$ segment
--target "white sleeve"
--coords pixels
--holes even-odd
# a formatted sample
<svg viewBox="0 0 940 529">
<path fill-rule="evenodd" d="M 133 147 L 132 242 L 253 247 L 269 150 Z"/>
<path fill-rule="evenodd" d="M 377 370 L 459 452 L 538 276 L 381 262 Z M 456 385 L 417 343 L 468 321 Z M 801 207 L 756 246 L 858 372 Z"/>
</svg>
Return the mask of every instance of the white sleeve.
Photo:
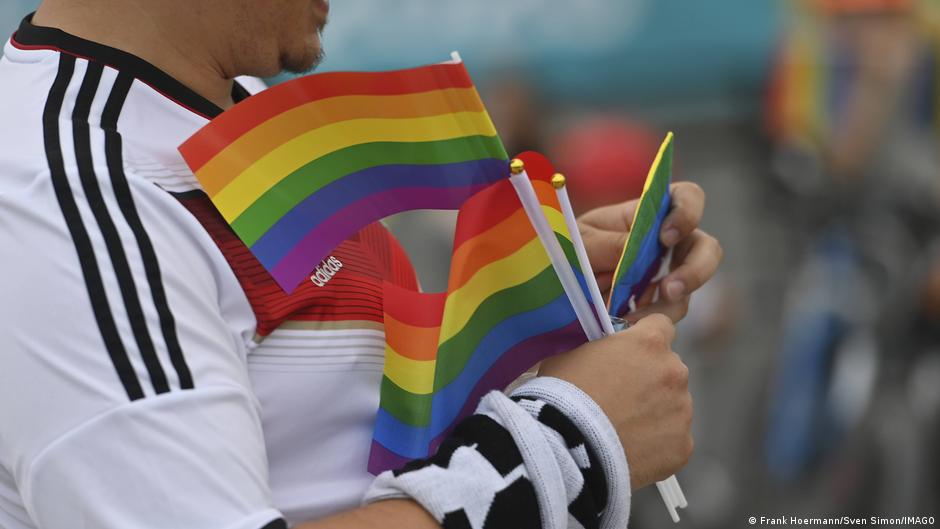
<svg viewBox="0 0 940 529">
<path fill-rule="evenodd" d="M 0 360 L 0 471 L 10 474 L 26 511 L 38 529 L 134 529 L 184 527 L 191 529 L 236 529 L 287 528 L 280 513 L 272 507 L 258 404 L 250 386 L 246 365 L 246 345 L 238 329 L 253 327 L 251 316 L 232 311 L 232 294 L 221 288 L 230 272 L 205 231 L 173 197 L 148 182 L 95 165 L 96 181 L 82 181 L 71 168 L 63 178 L 40 177 L 28 188 L 0 197 L 0 333 L 5 345 Z"/>
</svg>

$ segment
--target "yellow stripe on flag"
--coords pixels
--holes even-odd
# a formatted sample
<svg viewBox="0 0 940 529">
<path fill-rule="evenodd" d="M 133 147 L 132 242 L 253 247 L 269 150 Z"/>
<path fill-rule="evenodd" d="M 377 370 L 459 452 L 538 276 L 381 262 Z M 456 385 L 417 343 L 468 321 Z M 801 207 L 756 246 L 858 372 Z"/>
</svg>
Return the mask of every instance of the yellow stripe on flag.
<svg viewBox="0 0 940 529">
<path fill-rule="evenodd" d="M 232 222 L 263 194 L 286 176 L 304 165 L 325 155 L 355 145 L 374 142 L 425 142 L 451 139 L 474 135 L 496 136 L 496 132 L 490 119 L 486 112 L 462 112 L 452 114 L 410 119 L 361 119 L 344 121 L 310 131 L 295 138 L 273 150 L 250 166 L 216 194 L 212 199 L 216 207 L 228 222 Z M 217 178 L 217 175 L 205 175 L 201 169 L 198 175 L 201 180 L 205 178 Z"/>
<path fill-rule="evenodd" d="M 404 357 L 398 353 L 390 346 L 386 346 L 384 374 L 398 386 L 408 392 L 422 395 L 432 393 L 434 388 L 434 372 L 436 360 L 419 361 Z"/>
<path fill-rule="evenodd" d="M 509 256 L 484 266 L 462 286 L 448 295 L 445 305 L 440 334 L 439 343 L 443 343 L 458 333 L 467 323 L 476 310 L 487 298 L 500 291 L 523 283 L 535 277 L 551 264 L 547 254 L 538 238 L 534 238 Z M 543 210 L 554 230 L 566 234 L 564 218 L 560 212 L 551 207 L 543 206 Z M 492 229 L 479 236 L 491 233 Z"/>
<path fill-rule="evenodd" d="M 277 147 L 304 133 L 335 123 L 355 119 L 375 118 L 388 119 L 406 119 L 442 115 L 457 112 L 483 112 L 485 108 L 474 88 L 452 88 L 426 92 L 386 96 L 366 95 L 339 96 L 310 102 L 296 107 L 273 117 L 250 130 L 227 146 L 200 169 L 201 184 L 205 192 L 211 197 L 252 164 Z"/>
</svg>

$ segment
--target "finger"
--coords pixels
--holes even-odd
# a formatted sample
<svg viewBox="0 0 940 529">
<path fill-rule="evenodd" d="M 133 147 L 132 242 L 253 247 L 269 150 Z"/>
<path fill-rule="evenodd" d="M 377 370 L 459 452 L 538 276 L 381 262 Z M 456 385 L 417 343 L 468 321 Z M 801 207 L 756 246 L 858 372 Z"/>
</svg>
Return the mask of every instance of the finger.
<svg viewBox="0 0 940 529">
<path fill-rule="evenodd" d="M 588 228 L 582 231 L 582 237 L 587 255 L 593 269 L 596 274 L 613 271 L 619 262 L 629 233 L 625 232 L 617 232 Z"/>
<path fill-rule="evenodd" d="M 612 285 L 613 275 L 612 271 L 599 272 L 595 269 L 595 276 L 599 289 L 602 293 L 602 295 L 606 298 Z"/>
<path fill-rule="evenodd" d="M 695 230 L 699 225 L 704 211 L 705 201 L 705 194 L 701 187 L 691 182 L 681 182 L 672 185 L 671 196 L 673 206 L 669 214 L 665 217 L 660 234 L 661 242 L 668 247 L 672 247 Z"/>
<path fill-rule="evenodd" d="M 655 282 L 649 284 L 636 301 L 637 307 L 642 307 L 648 305 L 652 303 L 658 289 L 660 282 Z"/>
<path fill-rule="evenodd" d="M 636 333 L 644 333 L 648 332 L 655 336 L 663 339 L 665 345 L 671 344 L 675 337 L 675 326 L 671 318 L 660 313 L 651 313 L 640 319 L 628 329 Z"/>
<path fill-rule="evenodd" d="M 578 218 L 579 223 L 602 230 L 618 232 L 628 231 L 632 223 L 638 201 L 637 199 L 625 202 L 604 206 L 590 210 Z"/>
<path fill-rule="evenodd" d="M 660 314 L 666 316 L 671 320 L 676 323 L 680 321 L 687 315 L 690 301 L 690 295 L 681 300 L 673 302 L 666 301 L 661 299 L 659 301 L 643 307 L 625 317 L 626 320 L 632 325 L 636 322 L 652 314 Z"/>
<path fill-rule="evenodd" d="M 723 257 L 723 251 L 718 240 L 701 230 L 696 230 L 676 248 L 674 258 L 678 264 L 663 280 L 661 291 L 666 301 L 677 301 L 687 296 L 699 288 L 716 273 Z"/>
</svg>

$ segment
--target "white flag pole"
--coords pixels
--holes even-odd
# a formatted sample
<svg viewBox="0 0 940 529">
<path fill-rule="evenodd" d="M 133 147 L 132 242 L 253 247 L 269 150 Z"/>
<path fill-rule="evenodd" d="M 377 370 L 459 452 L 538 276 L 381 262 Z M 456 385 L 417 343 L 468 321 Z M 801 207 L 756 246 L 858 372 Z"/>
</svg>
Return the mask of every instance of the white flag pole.
<svg viewBox="0 0 940 529">
<path fill-rule="evenodd" d="M 674 523 L 678 523 L 680 519 L 677 511 L 677 507 L 673 492 L 665 480 L 663 481 L 656 482 L 656 486 L 663 500 L 671 518 Z"/>
<path fill-rule="evenodd" d="M 677 497 L 677 506 L 680 508 L 687 508 L 688 504 L 687 500 L 679 484 L 675 475 L 673 475 L 666 479 L 667 484 L 671 486 Z"/>
<path fill-rule="evenodd" d="M 518 159 L 513 159 L 510 165 L 511 173 L 510 181 L 513 185 L 527 215 L 549 257 L 555 271 L 588 339 L 592 341 L 602 337 L 603 333 L 593 312 L 556 237 L 543 212 L 539 201 L 531 182 L 524 170 L 524 163 Z"/>
<path fill-rule="evenodd" d="M 566 188 L 566 179 L 560 172 L 552 176 L 552 184 L 555 189 L 561 208 L 581 269 L 585 276 L 595 311 L 603 329 L 605 335 L 611 335 L 615 332 L 610 319 L 585 248 L 570 201 Z"/>
</svg>

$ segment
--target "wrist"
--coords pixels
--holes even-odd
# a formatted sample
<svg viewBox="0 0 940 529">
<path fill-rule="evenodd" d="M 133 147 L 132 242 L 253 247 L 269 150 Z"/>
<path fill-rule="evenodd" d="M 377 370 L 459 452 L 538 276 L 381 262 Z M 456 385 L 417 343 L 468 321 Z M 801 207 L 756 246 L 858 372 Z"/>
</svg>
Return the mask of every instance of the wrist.
<svg viewBox="0 0 940 529">
<path fill-rule="evenodd" d="M 630 477 L 626 455 L 615 428 L 597 403 L 577 386 L 562 379 L 548 376 L 541 376 L 527 382 L 512 392 L 511 398 L 532 412 L 545 410 L 547 405 L 559 412 L 560 417 L 553 417 L 550 413 L 543 419 L 551 421 L 567 420 L 584 439 L 588 453 L 597 459 L 592 467 L 598 470 L 597 479 L 603 479 L 606 492 L 606 505 L 602 506 L 603 514 L 600 521 L 600 527 L 625 527 L 629 516 L 631 494 Z M 564 430 L 564 425 L 557 428 Z"/>
</svg>

